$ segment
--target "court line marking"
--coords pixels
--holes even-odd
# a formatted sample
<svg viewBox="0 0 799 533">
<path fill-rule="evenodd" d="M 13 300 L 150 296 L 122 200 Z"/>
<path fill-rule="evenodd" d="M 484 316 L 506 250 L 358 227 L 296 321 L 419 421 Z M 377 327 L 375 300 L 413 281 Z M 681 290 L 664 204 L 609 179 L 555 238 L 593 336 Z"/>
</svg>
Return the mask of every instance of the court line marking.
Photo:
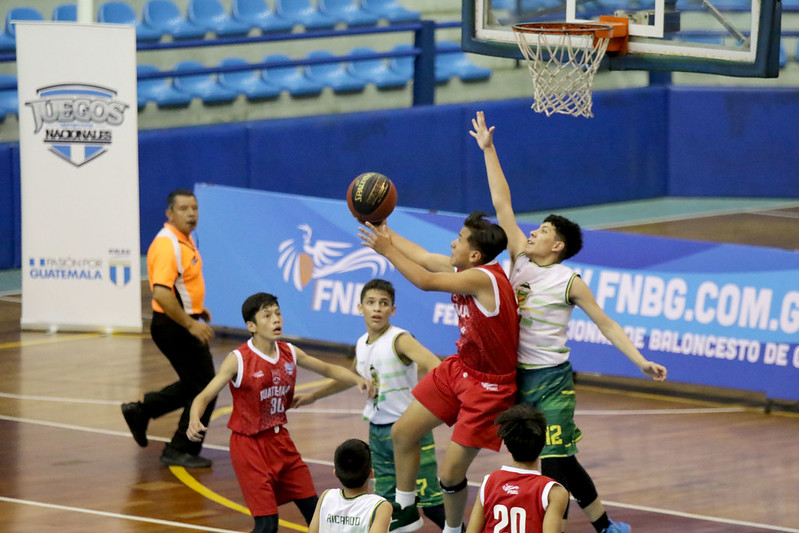
<svg viewBox="0 0 799 533">
<path fill-rule="evenodd" d="M 603 500 L 602 503 L 607 506 L 650 512 L 666 515 L 682 517 L 718 523 L 735 524 L 743 526 L 790 533 L 799 533 L 799 529 L 792 529 L 766 524 L 748 522 L 670 510 Z M 130 439 L 130 433 L 110 430 L 101 430 L 66 424 L 0 415 L 0 420 L 10 421 L 63 429 L 67 429 L 114 436 L 119 436 Z M 306 463 L 328 466 L 334 466 L 331 461 L 313 459 L 302 457 Z M 229 447 L 211 444 L 204 444 L 205 448 L 229 452 Z M 148 439 L 155 441 L 168 442 L 172 439 L 158 437 L 152 437 L 148 435 Z M 479 482 L 469 482 L 469 486 L 479 487 Z M 212 530 L 208 531 L 222 531 L 227 532 L 227 530 Z M 6 499 L 1 496 L 0 499 Z"/>
<path fill-rule="evenodd" d="M 189 524 L 159 519 L 135 516 L 71 506 L 67 506 L 0 496 L 0 501 L 17 504 L 67 511 L 99 516 L 115 518 L 132 521 L 149 523 L 193 530 L 220 533 L 240 533 L 237 531 Z"/>
</svg>

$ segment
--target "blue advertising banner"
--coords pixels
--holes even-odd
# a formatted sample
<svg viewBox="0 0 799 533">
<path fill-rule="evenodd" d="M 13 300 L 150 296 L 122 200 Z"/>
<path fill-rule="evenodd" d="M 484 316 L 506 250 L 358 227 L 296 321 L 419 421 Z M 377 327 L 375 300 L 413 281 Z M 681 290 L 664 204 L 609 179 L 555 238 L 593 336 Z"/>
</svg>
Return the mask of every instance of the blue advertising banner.
<svg viewBox="0 0 799 533">
<path fill-rule="evenodd" d="M 567 264 L 579 270 L 603 309 L 622 326 L 644 356 L 667 366 L 671 381 L 761 392 L 774 399 L 799 400 L 799 254 L 773 249 L 687 241 L 600 231 L 585 231 L 585 248 Z M 202 218 L 197 234 L 204 260 L 208 305 L 216 325 L 244 329 L 239 307 L 245 298 L 258 290 L 277 294 L 285 320 L 285 335 L 352 345 L 365 329 L 357 308 L 361 286 L 374 276 L 386 279 L 395 284 L 397 311 L 392 323 L 407 329 L 439 356 L 454 353 L 458 320 L 447 293 L 425 293 L 410 285 L 385 259 L 361 245 L 357 237 L 358 224 L 349 213 L 347 202 L 202 184 L 196 187 Z M 571 359 L 576 371 L 646 379 L 632 364 L 604 338 L 581 310 L 575 309 L 569 329 Z M 434 213 L 398 207 L 390 218 L 391 227 L 431 251 L 449 255 L 449 245 L 462 226 L 464 215 Z M 536 225 L 521 225 L 528 232 Z M 506 252 L 499 259 L 507 264 Z"/>
</svg>

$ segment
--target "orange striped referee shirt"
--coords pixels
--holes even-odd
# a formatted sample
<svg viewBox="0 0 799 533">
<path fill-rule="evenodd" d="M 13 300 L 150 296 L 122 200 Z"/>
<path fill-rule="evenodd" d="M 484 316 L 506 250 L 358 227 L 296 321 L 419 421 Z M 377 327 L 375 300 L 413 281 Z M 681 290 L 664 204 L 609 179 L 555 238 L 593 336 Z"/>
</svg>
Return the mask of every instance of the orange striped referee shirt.
<svg viewBox="0 0 799 533">
<path fill-rule="evenodd" d="M 179 231 L 171 224 L 167 222 L 152 241 L 147 254 L 147 269 L 151 291 L 156 284 L 170 288 L 177 296 L 185 312 L 191 315 L 201 314 L 204 307 L 205 286 L 202 271 L 202 258 L 191 235 L 185 235 Z M 164 313 L 161 307 L 153 298 L 152 305 L 154 311 Z"/>
</svg>

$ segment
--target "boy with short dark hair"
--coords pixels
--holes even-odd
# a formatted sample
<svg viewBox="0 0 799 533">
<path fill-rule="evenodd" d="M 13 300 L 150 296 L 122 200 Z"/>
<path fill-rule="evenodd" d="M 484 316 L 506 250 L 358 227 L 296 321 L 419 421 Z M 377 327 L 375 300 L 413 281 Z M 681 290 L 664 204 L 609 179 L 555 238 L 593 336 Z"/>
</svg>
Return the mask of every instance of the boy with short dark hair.
<svg viewBox="0 0 799 533">
<path fill-rule="evenodd" d="M 369 421 L 369 443 L 375 470 L 375 492 L 389 500 L 393 500 L 396 487 L 394 450 L 391 438 L 391 428 L 413 400 L 411 391 L 420 378 L 440 364 L 439 358 L 422 345 L 410 332 L 391 324 L 390 320 L 396 311 L 394 286 L 384 279 L 371 279 L 362 289 L 358 308 L 364 319 L 367 332 L 357 340 L 353 370 L 365 378 L 374 380 L 375 397 L 364 406 L 363 417 Z M 444 524 L 443 499 L 437 476 L 437 464 L 433 434 L 429 431 L 422 439 L 420 445 L 420 468 L 416 476 L 420 506 L 425 515 L 443 530 Z M 339 381 L 332 380 L 311 392 L 295 395 L 294 406 L 305 405 L 347 389 L 351 385 Z M 420 518 L 410 524 L 400 525 L 393 521 L 391 531 L 398 533 L 411 531 L 422 526 L 424 520 Z"/>
<path fill-rule="evenodd" d="M 501 413 L 495 421 L 499 428 L 497 432 L 513 458 L 513 463 L 485 476 L 472 512 L 466 533 L 521 531 L 529 533 L 561 533 L 563 513 L 569 504 L 569 493 L 564 487 L 551 478 L 541 475 L 538 469 L 538 457 L 546 442 L 547 424 L 543 414 L 529 404 L 518 404 Z"/>
<path fill-rule="evenodd" d="M 369 445 L 359 439 L 349 439 L 337 447 L 334 456 L 334 472 L 344 488 L 326 490 L 319 499 L 312 519 L 309 525 L 308 533 L 387 533 L 390 523 L 392 508 L 389 502 L 380 496 L 369 492 L 369 480 L 374 476 Z"/>
<path fill-rule="evenodd" d="M 321 361 L 289 343 L 278 340 L 283 332 L 283 320 L 276 296 L 265 293 L 256 293 L 245 300 L 242 306 L 242 315 L 252 338 L 228 354 L 216 375 L 192 403 L 187 437 L 193 441 L 201 441 L 207 429 L 199 418 L 225 385 L 229 384 L 233 400 L 233 409 L 228 425 L 232 432 L 230 439 L 231 460 L 246 503 L 255 521 L 254 533 L 276 533 L 278 526 L 278 506 L 293 500 L 309 524 L 317 502 L 316 492 L 307 466 L 302 459 L 285 427 L 287 421 L 286 412 L 293 400 L 297 365 L 328 377 L 357 385 L 362 392 L 371 393 L 372 383 L 345 368 Z"/>
</svg>

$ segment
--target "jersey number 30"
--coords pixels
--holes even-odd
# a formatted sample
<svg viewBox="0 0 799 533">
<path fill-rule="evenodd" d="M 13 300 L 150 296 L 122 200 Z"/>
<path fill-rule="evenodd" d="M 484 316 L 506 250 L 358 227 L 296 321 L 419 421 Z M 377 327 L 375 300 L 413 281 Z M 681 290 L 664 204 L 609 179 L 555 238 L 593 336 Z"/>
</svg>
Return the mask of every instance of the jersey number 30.
<svg viewBox="0 0 799 533">
<path fill-rule="evenodd" d="M 494 533 L 525 533 L 526 529 L 526 509 L 519 507 L 512 507 L 509 509 L 503 505 L 494 505 L 493 510 L 494 519 L 498 521 L 493 530 Z"/>
</svg>

